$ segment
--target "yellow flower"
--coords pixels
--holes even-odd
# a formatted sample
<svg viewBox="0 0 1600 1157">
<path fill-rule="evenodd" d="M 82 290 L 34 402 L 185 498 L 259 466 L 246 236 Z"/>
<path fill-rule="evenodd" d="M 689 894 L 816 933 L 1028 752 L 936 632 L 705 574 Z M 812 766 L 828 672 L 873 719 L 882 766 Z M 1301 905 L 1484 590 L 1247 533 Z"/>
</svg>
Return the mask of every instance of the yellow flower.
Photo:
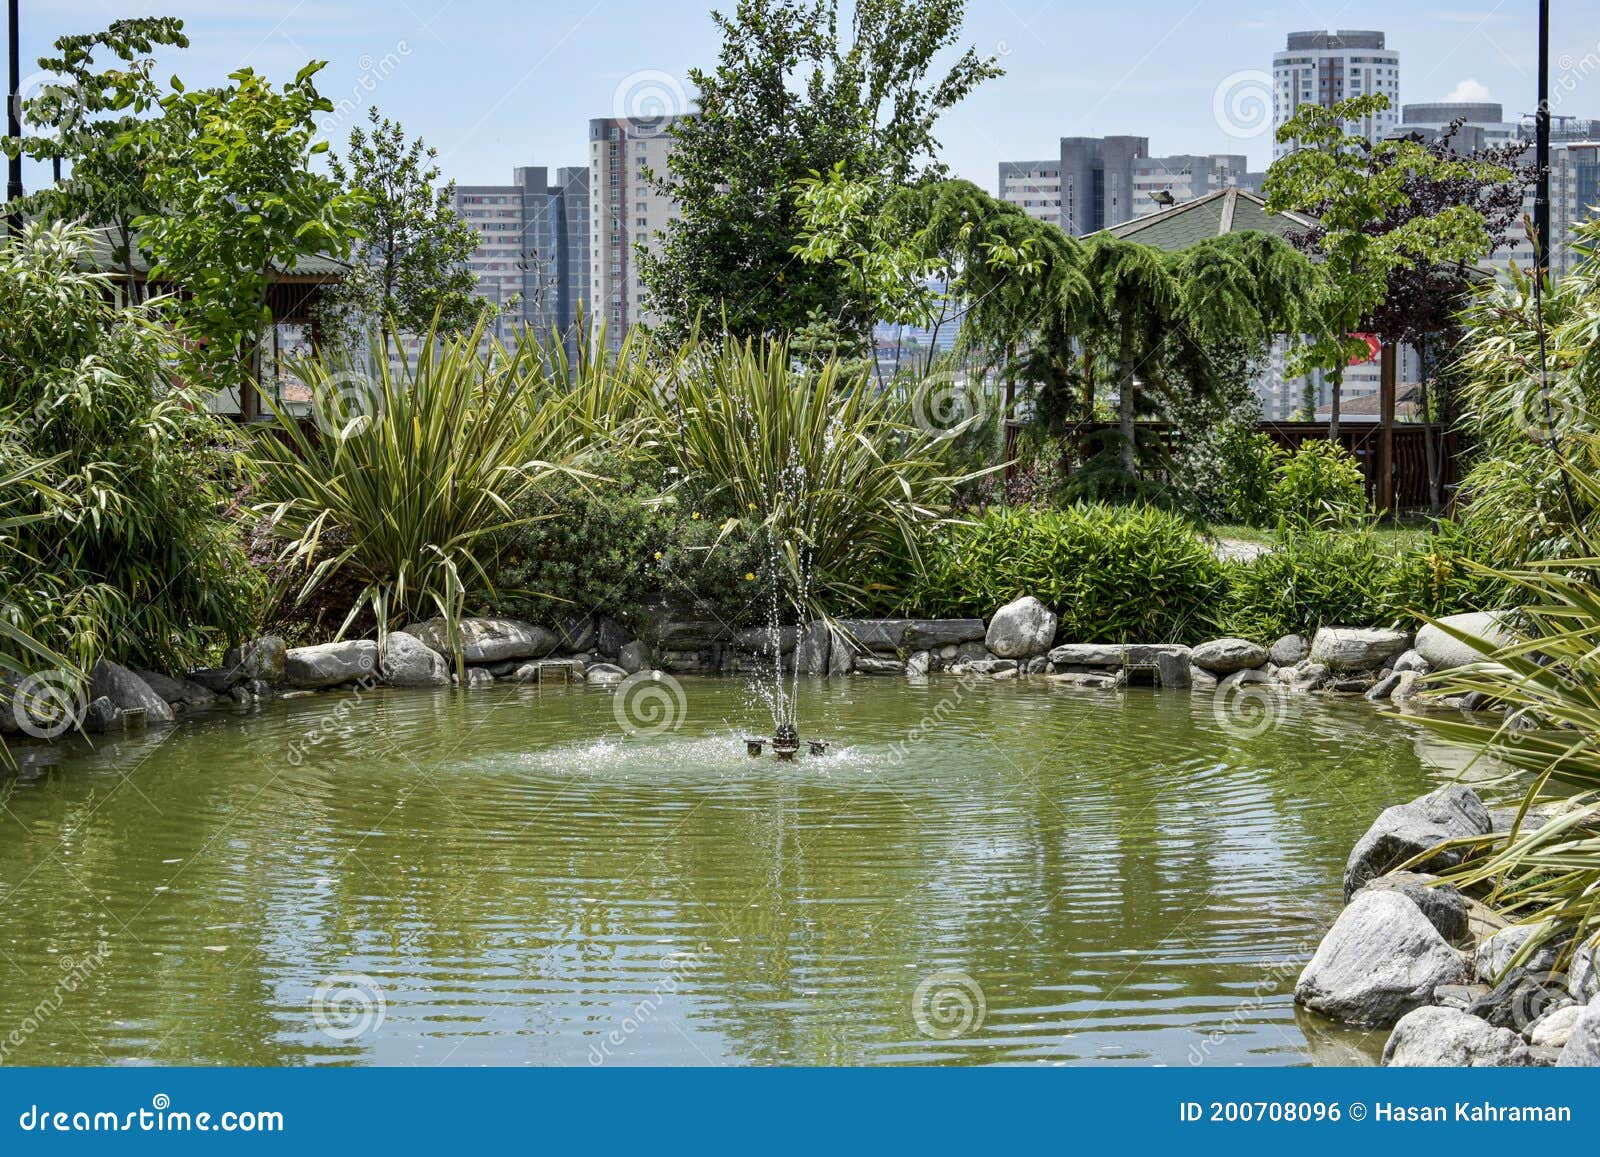
<svg viewBox="0 0 1600 1157">
<path fill-rule="evenodd" d="M 753 573 L 747 573 L 745 577 L 747 582 L 752 582 L 756 581 L 756 575 Z"/>
<path fill-rule="evenodd" d="M 654 560 L 658 561 L 662 560 L 663 556 L 662 552 L 657 551 L 654 555 Z"/>
<path fill-rule="evenodd" d="M 701 520 L 702 515 L 698 512 L 694 512 L 692 515 L 692 520 L 698 521 Z"/>
</svg>

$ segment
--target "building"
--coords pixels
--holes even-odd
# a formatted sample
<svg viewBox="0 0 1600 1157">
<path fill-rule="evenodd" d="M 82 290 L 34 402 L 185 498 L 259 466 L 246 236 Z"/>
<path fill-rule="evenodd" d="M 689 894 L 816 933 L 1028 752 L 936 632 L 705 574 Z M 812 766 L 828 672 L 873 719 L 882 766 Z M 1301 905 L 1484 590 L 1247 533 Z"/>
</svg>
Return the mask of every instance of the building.
<svg viewBox="0 0 1600 1157">
<path fill-rule="evenodd" d="M 608 344 L 615 348 L 634 325 L 655 320 L 646 309 L 646 294 L 635 246 L 653 247 L 679 213 L 674 199 L 660 192 L 652 179 L 666 176 L 673 139 L 668 132 L 676 117 L 599 119 L 590 121 L 590 231 L 589 296 L 596 321 L 606 324 Z"/>
<path fill-rule="evenodd" d="M 1347 131 L 1373 142 L 1390 135 L 1399 125 L 1400 99 L 1400 61 L 1398 52 L 1387 49 L 1383 31 L 1290 32 L 1285 50 L 1275 54 L 1273 65 L 1275 131 L 1294 116 L 1301 105 L 1313 103 L 1329 108 L 1343 100 L 1376 93 L 1388 98 L 1390 108 L 1359 123 L 1348 124 Z M 1275 144 L 1275 159 L 1293 151 L 1297 144 L 1291 142 Z"/>
<path fill-rule="evenodd" d="M 1168 192 L 1178 204 L 1231 188 L 1258 190 L 1265 174 L 1250 173 L 1243 155 L 1179 155 L 1160 157 L 1149 156 L 1149 139 L 1132 135 L 1101 138 L 1063 138 L 1058 160 L 1003 162 L 999 167 L 999 199 L 1019 207 L 1036 219 L 1056 224 L 1074 236 L 1085 236 L 1159 211 L 1164 205 L 1155 200 L 1155 193 Z"/>
</svg>

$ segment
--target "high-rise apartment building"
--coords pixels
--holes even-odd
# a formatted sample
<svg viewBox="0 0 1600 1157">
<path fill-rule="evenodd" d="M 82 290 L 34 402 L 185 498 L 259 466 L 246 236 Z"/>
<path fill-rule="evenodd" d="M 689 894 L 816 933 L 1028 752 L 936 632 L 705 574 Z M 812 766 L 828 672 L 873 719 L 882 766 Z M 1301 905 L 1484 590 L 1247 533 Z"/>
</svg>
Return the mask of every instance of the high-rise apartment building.
<svg viewBox="0 0 1600 1157">
<path fill-rule="evenodd" d="M 676 201 L 660 192 L 651 178 L 666 176 L 673 139 L 667 131 L 676 117 L 599 119 L 590 121 L 590 261 L 589 294 L 595 321 L 606 323 L 609 344 L 615 347 L 635 324 L 654 320 L 645 308 L 646 291 L 640 273 L 636 246 L 652 247 L 678 213 Z"/>
<path fill-rule="evenodd" d="M 1400 122 L 1400 61 L 1398 52 L 1387 49 L 1383 31 L 1290 32 L 1285 50 L 1274 55 L 1274 130 L 1292 118 L 1301 105 L 1311 103 L 1330 108 L 1339 101 L 1373 93 L 1388 97 L 1389 109 L 1347 126 L 1349 132 L 1375 142 L 1391 134 Z M 1275 159 L 1294 150 L 1294 142 L 1275 144 Z"/>
<path fill-rule="evenodd" d="M 1129 136 L 1111 136 L 1103 138 L 1063 138 L 1060 144 L 1061 225 L 1070 235 L 1085 236 L 1132 219 L 1135 161 L 1149 156 L 1149 138 Z"/>
</svg>

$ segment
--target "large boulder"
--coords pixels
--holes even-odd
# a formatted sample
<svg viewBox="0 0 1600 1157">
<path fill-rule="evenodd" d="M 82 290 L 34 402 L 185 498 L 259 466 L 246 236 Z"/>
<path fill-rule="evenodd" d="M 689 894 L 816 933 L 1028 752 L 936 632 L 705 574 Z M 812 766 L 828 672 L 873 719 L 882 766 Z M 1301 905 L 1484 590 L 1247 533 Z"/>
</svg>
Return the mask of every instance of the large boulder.
<svg viewBox="0 0 1600 1157">
<path fill-rule="evenodd" d="M 919 651 L 933 651 L 945 646 L 984 641 L 988 626 L 980 619 L 968 620 L 848 620 L 838 623 L 843 632 L 861 650 L 881 654 L 910 654 Z"/>
<path fill-rule="evenodd" d="M 229 650 L 224 657 L 221 677 L 228 685 L 217 693 L 224 693 L 233 686 L 251 682 L 261 682 L 275 687 L 283 682 L 287 655 L 287 646 L 283 639 L 275 636 L 267 636 L 249 641 Z M 207 682 L 207 687 L 215 692 L 219 689 Z M 196 675 L 197 681 L 206 682 Z"/>
<path fill-rule="evenodd" d="M 1296 634 L 1283 637 L 1276 641 L 1269 650 L 1269 659 L 1272 664 L 1279 667 L 1290 668 L 1297 666 L 1309 657 L 1311 644 L 1311 640 L 1305 636 Z"/>
<path fill-rule="evenodd" d="M 1324 665 L 1335 674 L 1357 673 L 1382 669 L 1390 665 L 1411 647 L 1411 636 L 1403 631 L 1377 629 L 1367 630 L 1325 628 L 1317 632 L 1311 648 L 1310 661 Z"/>
<path fill-rule="evenodd" d="M 1269 660 L 1269 654 L 1266 648 L 1246 640 L 1235 638 L 1228 638 L 1207 643 L 1195 648 L 1190 656 L 1193 665 L 1214 675 L 1224 676 L 1265 666 Z"/>
<path fill-rule="evenodd" d="M 1557 1062 L 1558 1067 L 1600 1067 L 1600 997 L 1587 1006 L 1571 1027 L 1568 1040 Z"/>
<path fill-rule="evenodd" d="M 378 673 L 378 648 L 375 642 L 367 640 L 352 640 L 311 647 L 293 649 L 286 654 L 285 681 L 291 689 L 318 690 L 375 679 Z"/>
<path fill-rule="evenodd" d="M 1583 1004 L 1600 997 L 1600 952 L 1594 942 L 1586 942 L 1575 951 L 1569 969 L 1569 990 L 1574 999 Z"/>
<path fill-rule="evenodd" d="M 1415 872 L 1396 872 L 1367 881 L 1357 895 L 1381 891 L 1395 891 L 1411 899 L 1444 939 L 1454 944 L 1466 944 L 1470 938 L 1470 903 L 1455 886 L 1440 882 L 1438 877 Z"/>
<path fill-rule="evenodd" d="M 808 676 L 819 677 L 828 675 L 830 655 L 833 644 L 832 634 L 827 623 L 819 620 L 810 624 L 801 638 L 797 649 L 796 662 L 798 673 Z"/>
<path fill-rule="evenodd" d="M 1466 957 L 1446 942 L 1413 901 L 1396 890 L 1379 890 L 1358 895 L 1328 932 L 1296 984 L 1295 997 L 1299 1003 L 1336 1021 L 1371 1027 L 1388 1027 L 1412 1010 L 1429 1004 L 1437 986 L 1464 983 L 1470 975 Z"/>
<path fill-rule="evenodd" d="M 1537 925 L 1514 925 L 1496 932 L 1479 944 L 1475 965 L 1476 978 L 1482 983 L 1497 984 L 1510 968 L 1513 960 L 1529 942 L 1544 931 L 1544 927 Z M 1552 971 L 1561 956 L 1561 944 L 1546 942 L 1531 952 L 1521 964 L 1521 968 L 1540 973 Z"/>
<path fill-rule="evenodd" d="M 1535 1063 L 1533 1056 L 1520 1036 L 1508 1029 L 1492 1027 L 1487 1022 L 1460 1010 L 1438 1007 L 1423 1007 L 1410 1012 L 1398 1022 L 1384 1050 L 1384 1065 L 1396 1067 L 1528 1067 Z"/>
<path fill-rule="evenodd" d="M 633 640 L 633 635 L 627 628 L 608 616 L 600 615 L 598 623 L 596 641 L 596 648 L 599 654 L 613 660 L 619 656 L 623 647 Z"/>
<path fill-rule="evenodd" d="M 1344 879 L 1344 895 L 1348 901 L 1369 880 L 1384 874 L 1449 840 L 1490 834 L 1492 818 L 1475 792 L 1460 785 L 1448 785 L 1422 798 L 1386 809 L 1356 844 L 1348 859 Z M 1417 871 L 1435 871 L 1460 864 L 1464 855 L 1459 849 L 1443 850 L 1411 868 Z"/>
<path fill-rule="evenodd" d="M 546 658 L 557 650 L 560 640 L 556 633 L 544 627 L 514 619 L 462 619 L 459 631 L 465 662 L 470 665 L 492 664 L 510 660 Z M 441 617 L 408 626 L 405 631 L 448 660 L 452 660 L 447 624 Z"/>
<path fill-rule="evenodd" d="M 1058 621 L 1057 615 L 1036 598 L 1028 596 L 1011 603 L 997 611 L 991 620 L 985 639 L 988 651 L 1002 659 L 1023 660 L 1045 655 L 1054 644 Z"/>
<path fill-rule="evenodd" d="M 1549 1011 L 1528 1027 L 1525 1035 L 1531 1044 L 1539 1047 L 1560 1049 L 1569 1043 L 1573 1031 L 1586 1010 L 1582 1005 L 1570 1004 Z"/>
<path fill-rule="evenodd" d="M 450 664 L 446 658 L 414 636 L 405 632 L 395 631 L 386 635 L 386 648 L 382 663 L 382 677 L 387 685 L 400 688 L 425 688 L 446 687 L 451 684 Z"/>
<path fill-rule="evenodd" d="M 92 671 L 88 698 L 92 701 L 102 698 L 109 699 L 121 713 L 133 710 L 145 711 L 147 723 L 153 725 L 174 723 L 175 716 L 171 706 L 151 686 L 129 669 L 111 661 L 102 659 L 96 663 Z"/>
<path fill-rule="evenodd" d="M 651 658 L 649 648 L 643 641 L 635 640 L 624 645 L 619 652 L 618 665 L 631 675 L 646 669 L 650 664 Z"/>
<path fill-rule="evenodd" d="M 1485 641 L 1491 651 L 1511 644 L 1515 638 L 1503 624 L 1503 616 L 1493 613 L 1471 613 L 1442 618 L 1438 625 L 1428 624 L 1418 632 L 1415 650 L 1436 671 L 1446 671 L 1485 661 L 1489 657 L 1484 651 L 1457 640 L 1442 628 L 1448 627 Z"/>
<path fill-rule="evenodd" d="M 175 712 L 191 713 L 204 710 L 215 705 L 220 697 L 204 686 L 192 680 L 175 678 L 153 671 L 142 670 L 136 673 L 150 688 L 173 708 Z"/>
</svg>

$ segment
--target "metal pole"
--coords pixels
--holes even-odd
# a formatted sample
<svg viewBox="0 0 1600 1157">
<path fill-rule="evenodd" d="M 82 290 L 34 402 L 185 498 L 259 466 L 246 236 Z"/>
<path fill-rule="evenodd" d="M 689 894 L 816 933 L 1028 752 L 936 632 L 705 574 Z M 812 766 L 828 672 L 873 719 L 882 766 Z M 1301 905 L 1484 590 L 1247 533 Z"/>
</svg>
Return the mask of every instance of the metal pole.
<svg viewBox="0 0 1600 1157">
<path fill-rule="evenodd" d="M 1552 245 L 1550 185 L 1551 144 L 1550 63 L 1550 0 L 1539 0 L 1538 103 L 1536 118 L 1536 163 L 1538 171 L 1535 206 L 1536 253 L 1541 267 L 1548 267 Z"/>
<path fill-rule="evenodd" d="M 21 140 L 20 105 L 20 57 L 19 0 L 8 0 L 8 54 L 9 76 L 7 104 L 7 136 L 14 141 Z M 8 234 L 15 236 L 21 229 L 21 216 L 14 211 L 14 205 L 23 195 L 21 157 L 19 153 L 9 156 L 8 163 L 7 201 L 12 210 L 7 217 Z"/>
</svg>

